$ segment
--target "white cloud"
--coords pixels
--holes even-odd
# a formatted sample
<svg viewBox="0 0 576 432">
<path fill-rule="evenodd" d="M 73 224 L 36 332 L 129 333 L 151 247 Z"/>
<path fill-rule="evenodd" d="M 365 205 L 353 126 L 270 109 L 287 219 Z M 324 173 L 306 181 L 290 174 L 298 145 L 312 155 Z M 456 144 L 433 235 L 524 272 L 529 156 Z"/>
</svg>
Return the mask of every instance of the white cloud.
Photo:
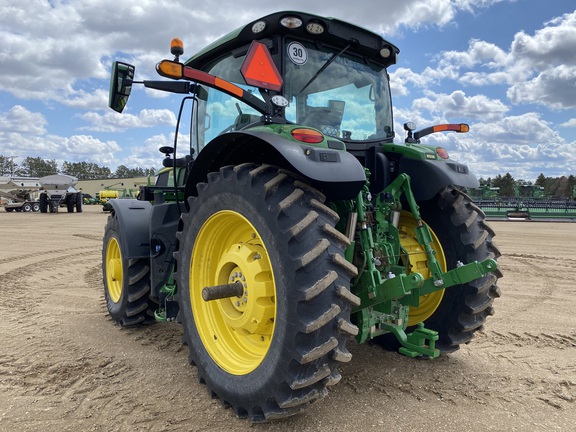
<svg viewBox="0 0 576 432">
<path fill-rule="evenodd" d="M 508 89 L 507 95 L 512 102 L 517 103 L 535 103 L 557 109 L 561 109 L 576 108 L 576 66 L 559 65 L 544 71 L 543 71 L 534 78 L 528 81 L 516 83 L 512 87 Z"/>
<path fill-rule="evenodd" d="M 187 53 L 195 52 L 217 38 L 261 15 L 277 11 L 280 7 L 275 3 L 265 4 L 245 3 L 240 12 L 236 1 L 221 0 L 216 8 L 212 2 L 196 2 L 192 9 L 187 1 L 158 2 L 153 0 L 126 1 L 108 0 L 42 1 L 22 2 L 18 0 L 4 0 L 0 13 L 0 90 L 9 92 L 21 98 L 46 99 L 67 99 L 72 94 L 78 80 L 93 78 L 105 79 L 109 74 L 110 54 L 122 53 L 137 66 L 145 64 L 144 68 L 138 68 L 143 75 L 154 75 L 153 64 L 163 56 L 169 56 L 169 42 L 174 36 L 183 39 Z M 458 10 L 474 10 L 470 0 L 405 0 L 401 2 L 390 0 L 367 0 L 361 6 L 347 1 L 318 2 L 312 3 L 306 0 L 295 0 L 286 8 L 294 10 L 304 10 L 353 22 L 360 22 L 375 31 L 390 35 L 399 27 L 443 26 L 452 21 Z M 473 5 L 477 8 L 486 7 L 500 0 L 486 0 Z"/>
<path fill-rule="evenodd" d="M 558 17 L 544 24 L 546 26 L 536 31 L 533 36 L 529 35 L 522 31 L 516 34 L 512 43 L 510 52 L 516 60 L 528 65 L 536 70 L 543 71 L 549 69 L 551 64 L 553 66 L 562 64 L 576 66 L 576 59 L 574 55 L 574 46 L 576 46 L 576 10 L 575 12 Z"/>
<path fill-rule="evenodd" d="M 430 69 L 426 69 L 423 73 L 419 74 L 407 68 L 398 68 L 390 73 L 390 80 L 391 90 L 393 97 L 406 95 L 410 93 L 408 86 L 409 84 L 423 89 L 432 83 L 434 79 L 432 71 Z"/>
<path fill-rule="evenodd" d="M 64 105 L 78 109 L 90 110 L 99 109 L 103 110 L 108 109 L 108 91 L 99 88 L 90 93 L 83 90 L 73 91 L 69 97 L 59 101 Z"/>
<path fill-rule="evenodd" d="M 466 162 L 477 175 L 485 177 L 491 177 L 508 172 L 519 178 L 536 179 L 539 173 L 545 171 L 551 176 L 569 175 L 576 164 L 576 142 L 568 143 L 544 120 L 534 113 L 529 113 L 517 116 L 511 116 L 490 123 L 480 122 L 472 124 L 468 134 L 459 136 L 453 148 L 449 147 L 454 158 Z"/>
<path fill-rule="evenodd" d="M 559 125 L 562 127 L 572 128 L 576 128 L 576 118 L 573 118 L 568 121 L 561 124 Z"/>
<path fill-rule="evenodd" d="M 414 100 L 412 105 L 414 109 L 421 112 L 426 111 L 433 114 L 441 115 L 447 118 L 463 118 L 472 119 L 495 120 L 500 119 L 508 112 L 509 108 L 499 100 L 494 100 L 482 95 L 467 96 L 463 91 L 459 90 L 449 94 L 436 94 L 431 92 L 427 92 L 427 97 Z"/>
<path fill-rule="evenodd" d="M 141 167 L 146 168 L 157 167 L 161 167 L 163 156 L 158 150 L 162 146 L 174 146 L 174 134 L 172 133 L 167 135 L 159 134 L 152 136 L 141 145 L 137 146 L 133 146 L 128 149 L 128 154 L 125 158 L 123 163 L 127 166 L 132 167 Z"/>
<path fill-rule="evenodd" d="M 98 139 L 88 135 L 74 135 L 69 137 L 52 137 L 55 142 L 60 141 L 60 145 L 65 149 L 65 154 L 72 156 L 74 160 L 83 160 L 86 156 L 99 155 L 98 157 L 101 158 L 105 155 L 110 155 L 120 150 L 119 145 L 114 141 L 108 141 L 104 142 Z M 63 154 L 58 157 L 62 158 Z"/>
<path fill-rule="evenodd" d="M 0 113 L 0 120 L 1 128 L 0 133 L 14 133 L 30 135 L 42 135 L 46 133 L 45 127 L 47 122 L 44 116 L 40 113 L 35 113 L 28 110 L 20 105 L 16 105 L 7 112 L 3 113 Z"/>
<path fill-rule="evenodd" d="M 481 63 L 485 67 L 490 68 L 494 68 L 507 63 L 507 54 L 500 48 L 494 44 L 479 40 L 472 39 L 469 43 L 468 51 L 463 52 L 455 51 L 447 51 L 439 55 L 439 69 L 447 68 L 471 68 Z"/>
<path fill-rule="evenodd" d="M 497 143 L 518 145 L 529 142 L 539 145 L 544 143 L 549 144 L 560 144 L 565 142 L 558 133 L 551 128 L 549 123 L 544 120 L 536 113 L 528 113 L 521 115 L 507 117 L 498 122 L 484 123 L 478 123 L 474 125 L 475 136 L 482 141 L 489 141 Z"/>
<path fill-rule="evenodd" d="M 29 157 L 41 157 L 46 160 L 69 161 L 83 161 L 87 159 L 96 163 L 100 162 L 113 163 L 114 159 L 113 155 L 121 149 L 115 141 L 103 141 L 95 137 L 84 135 L 73 135 L 65 137 L 47 133 L 46 129 L 47 121 L 43 114 L 30 111 L 20 105 L 16 105 L 6 112 L 0 114 L 0 141 L 2 145 L 1 155 L 11 154 L 22 158 Z"/>
<path fill-rule="evenodd" d="M 17 156 L 22 158 L 29 157 L 40 157 L 46 160 L 55 160 L 60 164 L 64 161 L 75 162 L 79 162 L 88 160 L 104 166 L 116 163 L 114 154 L 121 150 L 119 146 L 115 141 L 103 141 L 92 136 L 80 135 L 74 135 L 67 137 L 52 135 L 37 136 L 15 133 L 7 134 L 0 131 L 0 140 L 6 144 L 3 148 L 3 153 Z"/>
<path fill-rule="evenodd" d="M 161 125 L 172 126 L 176 126 L 176 117 L 172 111 L 165 109 L 143 109 L 137 115 L 126 113 L 120 114 L 109 111 L 102 114 L 94 112 L 89 112 L 79 116 L 91 126 L 84 127 L 83 130 L 97 131 L 102 132 L 116 132 L 134 128 L 148 128 Z"/>
<path fill-rule="evenodd" d="M 497 84 L 509 84 L 507 95 L 512 103 L 521 104 L 535 103 L 555 109 L 576 108 L 576 57 L 573 50 L 576 45 L 576 11 L 552 20 L 532 35 L 521 32 L 516 34 L 508 52 L 491 43 L 478 40 L 470 40 L 467 51 L 447 51 L 438 55 L 438 67 L 432 71 L 428 70 L 421 74 L 438 80 L 445 79 L 457 80 L 466 85 L 483 86 Z M 418 79 L 412 76 L 411 81 L 417 83 Z"/>
</svg>

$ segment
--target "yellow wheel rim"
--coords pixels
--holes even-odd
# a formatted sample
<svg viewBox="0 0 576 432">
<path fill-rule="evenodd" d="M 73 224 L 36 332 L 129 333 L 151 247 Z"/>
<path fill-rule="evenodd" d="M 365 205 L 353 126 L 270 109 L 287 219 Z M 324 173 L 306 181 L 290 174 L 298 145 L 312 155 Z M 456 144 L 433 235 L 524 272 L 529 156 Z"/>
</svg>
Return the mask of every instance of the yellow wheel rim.
<svg viewBox="0 0 576 432">
<path fill-rule="evenodd" d="M 115 303 L 119 302 L 122 294 L 123 280 L 122 258 L 119 244 L 115 237 L 111 237 L 108 242 L 106 253 L 106 274 L 107 288 L 110 299 Z"/>
<path fill-rule="evenodd" d="M 418 243 L 414 230 L 417 225 L 411 214 L 407 212 L 403 211 L 401 215 L 399 226 L 400 236 L 400 242 L 402 246 L 410 255 L 411 270 L 420 273 L 425 279 L 430 276 L 425 253 L 423 249 Z M 436 310 L 440 304 L 444 295 L 444 290 L 440 290 L 420 297 L 420 305 L 417 307 L 410 307 L 409 313 L 408 326 L 412 326 L 429 318 Z M 429 226 L 432 238 L 432 248 L 436 253 L 435 257 L 443 271 L 447 270 L 445 255 L 437 237 Z"/>
<path fill-rule="evenodd" d="M 274 331 L 276 311 L 276 291 L 272 268 L 266 247 L 254 226 L 244 216 L 232 211 L 220 211 L 211 216 L 203 225 L 197 237 L 192 254 L 189 283 L 191 307 L 198 332 L 205 348 L 213 360 L 223 369 L 232 375 L 245 375 L 256 369 L 264 359 L 270 347 Z M 242 297 L 234 297 L 205 302 L 201 295 L 203 287 L 235 283 L 239 281 L 244 285 L 244 293 Z"/>
</svg>

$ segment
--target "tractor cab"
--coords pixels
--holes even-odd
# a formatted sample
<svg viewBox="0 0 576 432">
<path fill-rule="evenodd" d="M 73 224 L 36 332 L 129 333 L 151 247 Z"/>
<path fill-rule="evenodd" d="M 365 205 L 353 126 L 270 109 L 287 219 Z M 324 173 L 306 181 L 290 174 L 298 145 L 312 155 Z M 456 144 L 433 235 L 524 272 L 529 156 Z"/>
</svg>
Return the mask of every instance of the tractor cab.
<svg viewBox="0 0 576 432">
<path fill-rule="evenodd" d="M 255 126 L 270 124 L 292 124 L 316 129 L 325 137 L 346 142 L 391 142 L 394 136 L 389 80 L 386 68 L 396 62 L 398 48 L 372 32 L 342 21 L 299 12 L 278 12 L 259 19 L 221 38 L 183 63 L 179 60 L 184 51 L 181 41 L 174 39 L 172 45 L 173 60 L 163 60 L 157 66 L 158 73 L 165 77 L 180 80 L 176 82 L 156 81 L 141 81 L 147 87 L 178 93 L 191 93 L 194 107 L 190 126 L 191 147 L 198 154 L 205 146 L 224 133 L 246 130 Z M 115 62 L 111 90 L 110 107 L 119 112 L 124 108 L 134 79 L 134 67 L 125 63 Z"/>
<path fill-rule="evenodd" d="M 198 102 L 199 117 L 207 120 L 198 124 L 197 134 L 199 149 L 222 133 L 241 130 L 267 122 L 295 124 L 316 129 L 326 136 L 346 141 L 391 141 L 394 136 L 387 66 L 394 63 L 397 49 L 371 34 L 368 41 L 362 30 L 355 27 L 346 38 L 331 36 L 342 23 L 334 20 L 321 20 L 301 14 L 290 16 L 275 14 L 250 24 L 239 32 L 246 37 L 237 37 L 231 41 L 226 37 L 215 43 L 209 51 L 191 58 L 184 64 L 232 83 L 260 101 L 262 109 L 238 99 L 237 95 L 224 92 L 217 88 L 202 86 Z"/>
</svg>

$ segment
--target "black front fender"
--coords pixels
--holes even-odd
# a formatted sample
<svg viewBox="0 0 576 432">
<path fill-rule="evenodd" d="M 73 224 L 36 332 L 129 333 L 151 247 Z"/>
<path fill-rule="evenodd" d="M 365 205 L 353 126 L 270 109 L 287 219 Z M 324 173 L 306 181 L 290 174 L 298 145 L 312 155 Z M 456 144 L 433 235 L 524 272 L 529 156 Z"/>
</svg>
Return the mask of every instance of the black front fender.
<svg viewBox="0 0 576 432">
<path fill-rule="evenodd" d="M 112 199 L 107 202 L 112 206 L 113 211 L 118 219 L 119 227 L 119 233 L 121 244 L 123 258 L 129 259 L 150 258 L 150 217 L 152 209 L 152 204 L 147 201 L 141 201 L 133 199 Z"/>
</svg>

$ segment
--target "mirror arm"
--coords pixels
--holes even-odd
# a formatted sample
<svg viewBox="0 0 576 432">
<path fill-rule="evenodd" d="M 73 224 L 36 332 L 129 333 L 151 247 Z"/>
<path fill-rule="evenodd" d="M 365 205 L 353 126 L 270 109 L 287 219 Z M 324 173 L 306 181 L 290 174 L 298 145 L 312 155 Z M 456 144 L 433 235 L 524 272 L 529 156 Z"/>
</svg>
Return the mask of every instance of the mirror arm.
<svg viewBox="0 0 576 432">
<path fill-rule="evenodd" d="M 147 80 L 139 82 L 134 81 L 134 83 L 143 83 L 145 87 L 168 92 L 183 94 L 189 94 L 193 85 L 192 83 L 185 81 L 158 81 Z"/>
</svg>

